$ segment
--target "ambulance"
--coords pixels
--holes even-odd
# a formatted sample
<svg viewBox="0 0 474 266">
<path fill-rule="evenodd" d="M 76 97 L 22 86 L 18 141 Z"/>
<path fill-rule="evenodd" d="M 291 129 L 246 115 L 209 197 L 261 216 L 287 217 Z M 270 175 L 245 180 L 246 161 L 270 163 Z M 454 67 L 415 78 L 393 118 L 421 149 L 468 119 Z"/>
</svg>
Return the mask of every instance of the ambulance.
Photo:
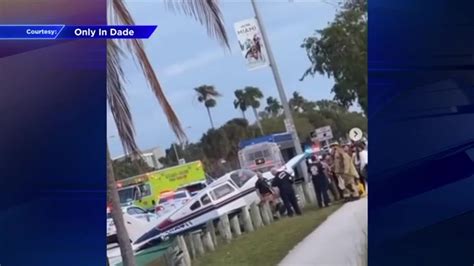
<svg viewBox="0 0 474 266">
<path fill-rule="evenodd" d="M 120 202 L 122 206 L 127 206 L 132 205 L 140 207 L 146 210 L 153 210 L 159 201 L 161 192 L 174 191 L 184 187 L 195 187 L 199 185 L 204 187 L 206 183 L 206 174 L 201 160 L 192 162 L 143 174 L 125 179 L 117 181 L 117 185 L 119 194 Z"/>
</svg>

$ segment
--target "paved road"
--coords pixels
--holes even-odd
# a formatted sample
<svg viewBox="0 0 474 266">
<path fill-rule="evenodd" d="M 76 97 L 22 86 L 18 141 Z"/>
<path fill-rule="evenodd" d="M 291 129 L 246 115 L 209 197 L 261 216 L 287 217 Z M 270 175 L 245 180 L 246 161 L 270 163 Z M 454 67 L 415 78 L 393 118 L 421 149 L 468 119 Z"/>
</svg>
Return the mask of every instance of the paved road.
<svg viewBox="0 0 474 266">
<path fill-rule="evenodd" d="M 367 242 L 367 207 L 367 196 L 357 201 L 346 204 L 334 213 L 321 225 L 294 248 L 283 260 L 279 265 L 282 266 L 304 266 L 308 265 L 329 266 L 353 266 L 357 266 L 364 265 L 360 258 L 360 254 L 364 254 L 365 250 L 364 246 Z"/>
</svg>

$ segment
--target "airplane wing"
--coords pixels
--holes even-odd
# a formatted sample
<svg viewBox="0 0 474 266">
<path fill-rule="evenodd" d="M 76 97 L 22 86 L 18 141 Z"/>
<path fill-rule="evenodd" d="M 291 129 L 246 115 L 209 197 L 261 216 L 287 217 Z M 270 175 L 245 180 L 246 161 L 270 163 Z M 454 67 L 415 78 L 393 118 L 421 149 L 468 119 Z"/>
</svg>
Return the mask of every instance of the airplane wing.
<svg viewBox="0 0 474 266">
<path fill-rule="evenodd" d="M 289 160 L 282 168 L 283 168 L 290 172 L 290 174 L 294 174 L 294 173 L 293 169 L 297 166 L 309 156 L 308 154 L 304 153 L 299 155 L 298 155 Z M 261 174 L 268 180 L 270 180 L 274 178 L 270 171 L 268 171 Z"/>
<path fill-rule="evenodd" d="M 298 155 L 289 160 L 285 165 L 286 168 L 291 169 L 295 168 L 295 167 L 309 156 L 308 154 L 304 153 L 299 155 Z"/>
</svg>

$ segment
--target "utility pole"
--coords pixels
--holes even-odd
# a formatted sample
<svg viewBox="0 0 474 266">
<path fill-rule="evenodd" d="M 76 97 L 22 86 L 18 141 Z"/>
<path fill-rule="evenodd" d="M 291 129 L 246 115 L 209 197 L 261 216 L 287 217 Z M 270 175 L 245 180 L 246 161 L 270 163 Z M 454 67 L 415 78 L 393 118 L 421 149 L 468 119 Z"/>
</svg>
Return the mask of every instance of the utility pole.
<svg viewBox="0 0 474 266">
<path fill-rule="evenodd" d="M 286 120 L 289 126 L 295 148 L 297 154 L 302 154 L 303 152 L 299 138 L 297 134 L 290 108 L 288 102 L 283 86 L 276 63 L 274 58 L 266 32 L 260 16 L 255 0 L 251 0 L 252 5 L 255 13 L 255 17 L 262 34 L 264 45 L 266 49 L 270 65 L 270 67 L 272 70 L 276 85 L 283 108 Z M 306 179 L 307 175 L 305 167 L 303 166 L 302 173 Z"/>
</svg>

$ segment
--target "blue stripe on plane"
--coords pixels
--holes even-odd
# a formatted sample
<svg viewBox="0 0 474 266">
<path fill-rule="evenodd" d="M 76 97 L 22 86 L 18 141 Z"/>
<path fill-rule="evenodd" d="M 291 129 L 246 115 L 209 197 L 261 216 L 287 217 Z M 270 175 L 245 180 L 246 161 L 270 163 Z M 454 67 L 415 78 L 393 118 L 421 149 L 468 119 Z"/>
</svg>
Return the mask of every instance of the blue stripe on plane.
<svg viewBox="0 0 474 266">
<path fill-rule="evenodd" d="M 196 218 L 207 212 L 217 209 L 229 203 L 239 199 L 251 193 L 256 191 L 256 187 L 253 187 L 236 195 L 226 200 L 214 205 L 209 206 L 187 216 L 181 218 L 169 225 L 162 230 L 159 229 L 159 225 L 152 229 L 136 240 L 134 244 L 140 244 L 140 243 L 157 236 L 160 234 L 177 226 L 180 224 L 187 222 Z M 194 227 L 200 225 L 198 224 L 191 226 Z"/>
</svg>

